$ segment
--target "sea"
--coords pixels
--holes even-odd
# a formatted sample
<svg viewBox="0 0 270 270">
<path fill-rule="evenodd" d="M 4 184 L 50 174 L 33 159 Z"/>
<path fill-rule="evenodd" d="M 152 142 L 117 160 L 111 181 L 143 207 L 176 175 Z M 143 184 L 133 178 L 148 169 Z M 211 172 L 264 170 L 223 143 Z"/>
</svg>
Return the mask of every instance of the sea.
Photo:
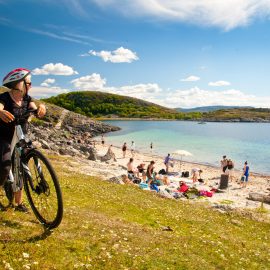
<svg viewBox="0 0 270 270">
<path fill-rule="evenodd" d="M 135 142 L 136 150 L 146 153 L 151 153 L 150 144 L 153 143 L 153 148 L 152 153 L 164 157 L 169 153 L 174 156 L 173 152 L 180 150 L 184 150 L 190 152 L 193 156 L 184 156 L 180 157 L 175 155 L 176 160 L 181 158 L 186 161 L 215 166 L 220 166 L 220 161 L 223 155 L 225 155 L 234 161 L 236 169 L 242 169 L 245 161 L 247 161 L 252 172 L 270 175 L 270 123 L 240 123 L 208 122 L 204 124 L 193 121 L 115 121 L 104 121 L 105 123 L 120 127 L 120 131 L 105 134 L 106 142 L 120 147 L 126 141 L 128 148 L 133 140 Z"/>
</svg>

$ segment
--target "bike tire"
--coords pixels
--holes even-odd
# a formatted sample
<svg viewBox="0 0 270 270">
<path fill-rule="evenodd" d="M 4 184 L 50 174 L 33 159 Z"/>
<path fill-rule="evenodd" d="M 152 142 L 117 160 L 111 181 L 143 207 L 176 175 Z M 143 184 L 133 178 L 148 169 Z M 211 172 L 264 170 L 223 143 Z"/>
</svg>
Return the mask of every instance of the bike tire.
<svg viewBox="0 0 270 270">
<path fill-rule="evenodd" d="M 37 218 L 46 228 L 51 229 L 55 228 L 59 226 L 62 220 L 63 214 L 63 205 L 62 194 L 58 179 L 56 174 L 52 166 L 49 161 L 42 153 L 35 149 L 32 149 L 26 156 L 23 161 L 23 168 L 25 164 L 27 169 L 24 168 L 24 185 L 26 194 L 30 205 L 34 213 Z M 40 167 L 42 171 L 40 173 Z"/>
</svg>

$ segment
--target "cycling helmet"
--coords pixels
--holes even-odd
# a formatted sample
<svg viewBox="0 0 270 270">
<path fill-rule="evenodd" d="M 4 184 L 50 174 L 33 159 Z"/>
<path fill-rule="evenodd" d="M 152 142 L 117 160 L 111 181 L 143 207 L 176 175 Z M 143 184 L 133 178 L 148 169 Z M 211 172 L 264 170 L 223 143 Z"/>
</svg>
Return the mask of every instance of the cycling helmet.
<svg viewBox="0 0 270 270">
<path fill-rule="evenodd" d="M 22 81 L 26 76 L 30 74 L 30 70 L 23 68 L 18 68 L 13 70 L 6 75 L 3 80 L 3 86 L 5 86 L 9 84 L 9 83 L 18 82 Z"/>
</svg>

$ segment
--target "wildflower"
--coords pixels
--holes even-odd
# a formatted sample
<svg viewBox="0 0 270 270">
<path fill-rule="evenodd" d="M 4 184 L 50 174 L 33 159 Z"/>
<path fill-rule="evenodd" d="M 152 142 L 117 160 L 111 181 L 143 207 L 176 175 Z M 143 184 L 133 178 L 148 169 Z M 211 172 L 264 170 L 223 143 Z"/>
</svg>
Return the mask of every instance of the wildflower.
<svg viewBox="0 0 270 270">
<path fill-rule="evenodd" d="M 23 251 L 23 257 L 25 258 L 29 258 L 29 254 L 28 253 L 24 253 Z"/>
</svg>

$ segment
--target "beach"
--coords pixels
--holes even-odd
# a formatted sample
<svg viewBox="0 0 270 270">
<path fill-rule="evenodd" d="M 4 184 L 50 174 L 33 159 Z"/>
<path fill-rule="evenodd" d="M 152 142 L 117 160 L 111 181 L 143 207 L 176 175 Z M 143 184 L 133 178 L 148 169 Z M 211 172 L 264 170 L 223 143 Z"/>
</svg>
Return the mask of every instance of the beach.
<svg viewBox="0 0 270 270">
<path fill-rule="evenodd" d="M 234 177 L 233 181 L 229 183 L 228 188 L 219 193 L 214 192 L 212 197 L 204 197 L 204 199 L 214 206 L 225 206 L 230 209 L 260 209 L 262 206 L 262 202 L 254 201 L 248 199 L 250 193 L 258 193 L 266 195 L 270 194 L 269 190 L 266 189 L 270 187 L 270 177 L 256 173 L 257 174 L 250 173 L 248 184 L 246 188 L 241 188 L 239 183 L 243 172 L 235 170 L 233 173 Z M 82 156 L 70 159 L 66 165 L 73 172 L 77 170 L 78 172 L 89 175 L 96 176 L 108 181 L 114 177 L 122 178 L 120 176 L 127 173 L 126 167 L 128 162 L 131 157 L 131 153 L 128 149 L 124 159 L 121 148 L 113 146 L 111 148 L 117 160 L 110 160 L 106 162 L 96 161 L 89 160 Z M 221 173 L 221 168 L 201 164 L 182 161 L 181 171 L 190 171 L 194 168 L 198 168 L 203 171 L 202 176 L 204 183 L 196 183 L 196 188 L 199 190 L 210 190 L 212 186 L 216 186 L 219 184 Z M 164 160 L 165 154 L 164 157 L 149 153 L 149 154 L 136 151 L 134 158 L 134 167 L 137 167 L 141 163 L 145 163 L 147 167 L 151 160 L 155 160 L 155 171 L 157 172 L 161 169 L 165 169 Z M 108 149 L 109 145 L 105 143 L 105 145 L 96 142 L 95 148 L 99 156 L 104 156 Z M 171 172 L 180 172 L 180 161 L 175 160 L 173 167 L 169 168 Z M 270 210 L 270 205 L 265 203 L 263 205 L 265 210 Z M 186 178 L 190 183 L 191 180 L 191 174 L 190 177 Z M 199 199 L 193 199 L 193 201 L 203 201 Z"/>
</svg>

